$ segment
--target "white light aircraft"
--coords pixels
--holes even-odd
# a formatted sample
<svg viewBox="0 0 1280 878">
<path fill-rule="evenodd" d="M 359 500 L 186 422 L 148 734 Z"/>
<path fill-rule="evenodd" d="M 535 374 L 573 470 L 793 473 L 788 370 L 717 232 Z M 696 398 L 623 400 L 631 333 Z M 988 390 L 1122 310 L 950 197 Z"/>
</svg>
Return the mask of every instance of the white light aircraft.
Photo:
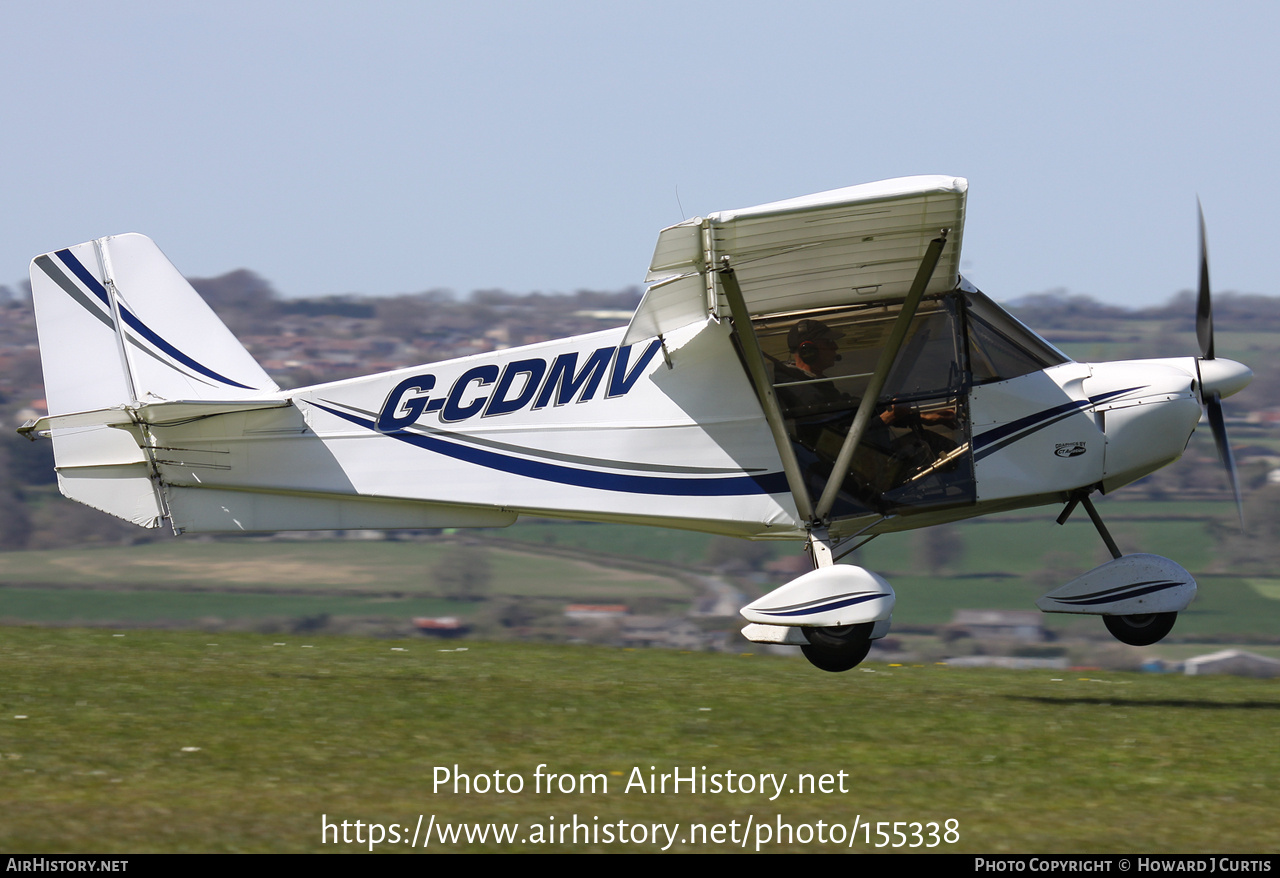
<svg viewBox="0 0 1280 878">
<path fill-rule="evenodd" d="M 965 179 L 931 175 L 884 181 L 689 220 L 660 231 L 643 298 L 627 327 L 293 390 L 280 390 L 149 239 L 135 234 L 108 237 L 38 256 L 30 268 L 50 415 L 23 426 L 26 435 L 51 436 L 63 494 L 146 528 L 168 525 L 175 533 L 506 526 L 525 515 L 682 528 L 747 538 L 806 541 L 815 569 L 744 607 L 747 639 L 800 646 L 813 665 L 832 672 L 852 668 L 889 629 L 895 590 L 876 573 L 835 561 L 871 537 L 1025 507 L 1062 504 L 1061 520 L 1083 505 L 1115 559 L 1041 597 L 1042 611 L 1101 615 L 1114 637 L 1139 646 L 1159 641 L 1196 594 L 1194 578 L 1170 559 L 1118 551 L 1091 501 L 1179 458 L 1205 408 L 1240 503 L 1220 400 L 1248 385 L 1250 369 L 1215 355 L 1202 222 L 1197 356 L 1090 364 L 1073 362 L 964 280 L 958 273 L 967 195 Z"/>
</svg>

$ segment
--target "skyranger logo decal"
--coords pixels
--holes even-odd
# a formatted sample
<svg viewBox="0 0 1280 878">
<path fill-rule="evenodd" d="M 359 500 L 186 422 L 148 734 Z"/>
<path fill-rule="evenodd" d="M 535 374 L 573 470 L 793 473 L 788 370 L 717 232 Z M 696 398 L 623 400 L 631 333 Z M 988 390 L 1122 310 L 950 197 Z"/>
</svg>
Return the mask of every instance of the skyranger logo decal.
<svg viewBox="0 0 1280 878">
<path fill-rule="evenodd" d="M 1100 403 L 1146 387 L 1136 386 L 1093 396 L 1086 400 L 1076 400 L 1053 407 L 999 426 L 985 432 L 973 439 L 974 459 L 980 460 L 1026 437 L 1046 428 L 1079 412 L 1087 410 Z"/>
<path fill-rule="evenodd" d="M 657 352 L 660 342 L 655 338 L 631 366 L 632 346 L 599 348 L 587 356 L 582 366 L 578 367 L 578 352 L 561 353 L 549 364 L 543 357 L 512 361 L 501 368 L 496 364 L 479 365 L 464 372 L 453 382 L 447 393 L 432 395 L 436 388 L 436 377 L 431 374 L 412 376 L 401 381 L 389 394 L 376 418 L 376 430 L 391 434 L 413 424 L 425 414 L 438 413 L 442 423 L 456 423 L 478 415 L 486 417 L 508 414 L 530 406 L 536 410 L 551 404 L 561 406 L 573 401 L 584 402 L 594 398 L 608 371 L 607 398 L 623 396 L 633 387 Z"/>
</svg>

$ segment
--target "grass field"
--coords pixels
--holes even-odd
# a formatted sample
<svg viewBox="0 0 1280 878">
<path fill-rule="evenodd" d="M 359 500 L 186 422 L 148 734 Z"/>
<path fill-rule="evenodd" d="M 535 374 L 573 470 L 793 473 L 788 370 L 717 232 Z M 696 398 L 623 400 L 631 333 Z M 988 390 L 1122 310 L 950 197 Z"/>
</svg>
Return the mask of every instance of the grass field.
<svg viewBox="0 0 1280 878">
<path fill-rule="evenodd" d="M 742 850 L 728 841 L 689 844 L 689 824 L 722 824 L 755 848 L 765 825 L 861 827 L 851 849 L 874 852 L 879 838 L 866 822 L 957 822 L 958 839 L 934 848 L 954 852 L 1274 852 L 1280 844 L 1280 761 L 1274 741 L 1280 690 L 1277 681 L 870 665 L 842 676 L 816 672 L 800 659 L 482 643 L 457 651 L 426 644 L 353 638 L 281 639 L 251 635 L 12 628 L 0 632 L 0 848 L 13 852 L 280 851 L 364 850 L 358 845 L 321 844 L 322 817 L 335 825 L 401 824 L 406 838 L 418 820 L 519 824 L 512 843 L 443 844 L 434 835 L 429 849 L 655 851 L 666 843 L 530 843 L 551 824 L 679 823 L 672 851 Z M 635 769 L 643 776 L 696 769 L 710 775 L 787 774 L 782 793 L 624 790 Z M 525 787 L 518 793 L 436 791 L 435 771 L 455 767 L 470 775 L 519 774 Z M 535 792 L 538 765 L 573 778 L 575 792 Z M 797 774 L 830 775 L 830 792 L 793 792 Z M 764 851 L 829 849 L 815 840 L 763 844 Z M 581 775 L 599 775 L 609 788 L 578 792 Z"/>
<path fill-rule="evenodd" d="M 431 573 L 452 544 L 446 541 L 274 541 L 260 540 L 203 541 L 182 539 L 141 545 L 0 553 L 0 620 L 54 624 L 168 624 L 206 627 L 268 625 L 285 631 L 298 621 L 324 616 L 336 619 L 388 619 L 405 626 L 413 616 L 474 615 L 486 605 L 439 598 Z M 960 609 L 1032 609 L 1037 596 L 1108 558 L 1099 538 L 1082 515 L 1059 527 L 1048 510 L 1029 510 L 965 522 L 954 528 L 963 550 L 942 572 L 925 569 L 922 548 L 928 531 L 881 536 L 851 560 L 885 575 L 898 590 L 895 626 L 943 625 Z M 570 602 L 648 602 L 681 614 L 699 591 L 681 571 L 708 558 L 714 541 L 729 538 L 632 526 L 535 521 L 466 535 L 474 550 L 485 554 L 492 572 L 490 596 L 535 599 L 547 614 Z M 1230 504 L 1124 502 L 1104 508 L 1118 542 L 1126 551 L 1147 551 L 1175 558 L 1195 574 L 1202 586 L 1195 605 L 1180 618 L 1173 637 L 1263 642 L 1280 630 L 1280 589 L 1267 581 L 1215 572 L 1214 535 L 1202 517 L 1230 511 Z M 1046 626 L 1059 632 L 1097 633 L 1097 619 L 1047 616 Z M 776 558 L 800 552 L 797 543 L 764 544 Z M 761 593 L 778 582 L 765 575 L 745 588 Z"/>
</svg>

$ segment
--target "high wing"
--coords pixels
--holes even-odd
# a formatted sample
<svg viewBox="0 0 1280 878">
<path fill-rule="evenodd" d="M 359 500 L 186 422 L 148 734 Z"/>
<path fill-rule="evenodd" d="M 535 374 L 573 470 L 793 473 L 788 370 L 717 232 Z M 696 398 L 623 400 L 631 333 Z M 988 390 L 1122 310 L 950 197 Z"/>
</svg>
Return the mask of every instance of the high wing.
<svg viewBox="0 0 1280 878">
<path fill-rule="evenodd" d="M 811 523 L 827 522 L 880 400 L 880 396 L 924 296 L 956 290 L 967 186 L 963 178 L 924 176 L 878 182 L 697 218 L 662 231 L 647 278 L 653 283 L 634 315 L 623 340 L 659 336 L 699 320 L 729 318 L 742 359 L 774 441 L 799 517 Z M 764 350 L 753 323 L 759 318 L 822 313 L 822 309 L 859 307 L 901 303 L 874 367 L 847 424 L 818 497 L 811 479 L 814 469 L 801 459 L 809 449 L 799 442 L 794 412 L 785 411 L 775 391 L 777 370 L 791 368 Z"/>
<path fill-rule="evenodd" d="M 651 284 L 629 325 L 623 345 L 662 335 L 708 317 L 725 318 L 731 311 L 718 272 L 727 256 L 736 274 L 751 316 L 853 304 L 899 301 L 905 297 L 931 241 L 947 228 L 949 242 L 924 292 L 929 295 L 957 288 L 967 189 L 966 179 L 947 176 L 914 176 L 854 186 L 743 209 L 716 212 L 662 230 L 645 280 Z"/>
</svg>

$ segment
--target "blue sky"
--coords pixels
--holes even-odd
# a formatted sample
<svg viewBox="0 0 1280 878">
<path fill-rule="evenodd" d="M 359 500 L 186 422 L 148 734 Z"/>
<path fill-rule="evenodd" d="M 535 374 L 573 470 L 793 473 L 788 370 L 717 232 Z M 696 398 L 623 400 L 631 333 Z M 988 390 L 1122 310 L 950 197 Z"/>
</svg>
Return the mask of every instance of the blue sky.
<svg viewBox="0 0 1280 878">
<path fill-rule="evenodd" d="M 189 277 L 251 267 L 287 296 L 503 288 L 516 292 L 622 288 L 641 284 L 658 230 L 683 218 L 895 176 L 942 173 L 970 179 L 963 271 L 997 300 L 1060 288 L 1125 306 L 1159 303 L 1196 282 L 1196 194 L 1205 202 L 1215 290 L 1276 293 L 1270 207 L 1280 201 L 1275 163 L 1280 151 L 1280 3 L 1146 3 L 568 2 L 53 2 L 1 6 L 5 185 L 0 227 L 0 284 L 22 280 L 31 256 L 102 235 L 135 230 L 150 235 Z"/>
</svg>

